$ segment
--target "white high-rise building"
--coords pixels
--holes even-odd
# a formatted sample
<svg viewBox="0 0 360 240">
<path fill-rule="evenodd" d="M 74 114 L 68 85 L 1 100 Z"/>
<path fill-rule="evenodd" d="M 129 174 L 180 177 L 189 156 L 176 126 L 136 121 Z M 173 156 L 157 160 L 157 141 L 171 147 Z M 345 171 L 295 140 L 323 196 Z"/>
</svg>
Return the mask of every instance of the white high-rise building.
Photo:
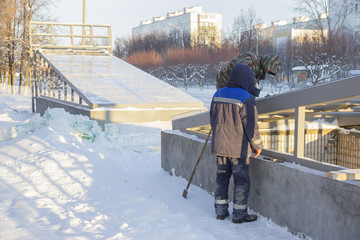
<svg viewBox="0 0 360 240">
<path fill-rule="evenodd" d="M 360 0 L 355 0 L 353 8 L 353 13 L 351 17 L 349 22 L 352 30 L 353 30 L 354 34 L 356 40 L 357 52 L 360 53 Z"/>
<path fill-rule="evenodd" d="M 202 12 L 202 7 L 198 6 L 192 7 L 185 7 L 182 11 L 170 12 L 165 16 L 153 17 L 153 19 L 141 21 L 139 26 L 132 28 L 132 37 L 145 36 L 152 33 L 158 33 L 162 32 L 168 34 L 173 32 L 177 32 L 181 38 L 190 37 L 190 42 L 192 46 L 198 43 L 207 45 L 214 44 L 221 47 L 222 35 L 222 13 L 212 13 Z"/>
</svg>

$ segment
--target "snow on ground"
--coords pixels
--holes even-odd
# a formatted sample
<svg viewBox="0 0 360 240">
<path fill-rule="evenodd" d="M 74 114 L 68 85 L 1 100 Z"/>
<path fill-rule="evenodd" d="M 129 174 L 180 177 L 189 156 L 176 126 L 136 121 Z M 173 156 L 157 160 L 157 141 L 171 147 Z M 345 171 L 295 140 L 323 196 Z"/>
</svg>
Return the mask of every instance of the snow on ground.
<svg viewBox="0 0 360 240">
<path fill-rule="evenodd" d="M 171 176 L 161 169 L 160 136 L 161 130 L 170 128 L 170 122 L 157 122 L 145 124 L 111 124 L 102 132 L 97 123 L 83 116 L 71 115 L 60 109 L 49 110 L 43 117 L 31 112 L 31 98 L 18 95 L 10 95 L 0 92 L 0 152 L 0 239 L 77 239 L 182 239 L 245 239 L 252 240 L 263 239 L 286 240 L 299 238 L 286 229 L 259 215 L 259 220 L 253 223 L 233 224 L 229 217 L 224 221 L 215 220 L 212 195 L 197 187 L 191 185 L 187 199 L 182 198 L 182 192 L 188 182 L 184 179 Z"/>
</svg>

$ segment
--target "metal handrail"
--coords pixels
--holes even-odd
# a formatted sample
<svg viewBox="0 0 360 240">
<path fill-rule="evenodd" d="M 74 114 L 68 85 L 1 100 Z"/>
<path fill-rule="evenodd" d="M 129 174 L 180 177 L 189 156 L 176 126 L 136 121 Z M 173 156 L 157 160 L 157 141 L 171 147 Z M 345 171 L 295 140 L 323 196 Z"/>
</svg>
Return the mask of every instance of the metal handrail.
<svg viewBox="0 0 360 240">
<path fill-rule="evenodd" d="M 39 96 L 45 96 L 63 101 L 69 103 L 83 106 L 89 108 L 93 108 L 93 103 L 75 86 L 39 51 L 36 51 L 33 55 L 32 59 L 32 63 L 33 67 L 32 72 L 33 77 L 32 78 L 32 96 L 33 110 L 35 113 L 35 99 Z M 79 102 L 75 104 L 75 92 L 79 97 Z M 68 97 L 68 92 L 70 92 L 70 96 Z"/>
<path fill-rule="evenodd" d="M 72 49 L 95 50 L 93 49 L 102 50 L 106 50 L 108 55 L 112 55 L 112 48 L 111 25 L 80 24 L 76 23 L 67 23 L 45 22 L 30 22 L 29 26 L 30 38 L 30 55 L 38 48 L 52 49 L 56 51 L 63 48 Z M 106 35 L 94 35 L 93 28 L 102 28 L 106 30 Z M 89 28 L 88 34 L 83 34 L 87 31 L 82 31 L 82 34 L 74 34 L 74 27 L 79 27 L 83 29 Z M 58 38 L 64 39 L 68 38 L 70 40 L 70 44 L 57 44 L 54 40 Z M 96 46 L 94 39 L 107 39 L 107 45 L 103 44 Z M 64 33 L 56 33 L 53 28 L 57 26 L 64 26 L 69 28 L 63 29 L 61 30 L 66 32 Z M 76 45 L 74 38 L 79 38 L 83 40 L 80 44 Z M 44 43 L 44 39 L 47 39 L 48 43 Z M 38 39 L 42 37 L 42 41 Z M 86 38 L 90 41 L 85 41 Z M 41 32 L 38 31 L 41 29 Z"/>
<path fill-rule="evenodd" d="M 292 154 L 277 152 L 266 149 L 262 151 L 265 155 L 286 160 L 286 161 L 295 162 L 305 166 L 317 169 L 322 169 L 327 171 L 334 167 L 320 164 L 304 157 L 305 145 L 305 121 L 307 108 L 311 108 L 317 106 L 326 106 L 329 104 L 338 104 L 343 105 L 344 103 L 353 104 L 353 99 L 360 99 L 360 76 L 353 77 L 321 84 L 317 86 L 302 89 L 264 98 L 257 98 L 256 103 L 258 112 L 261 119 L 267 116 L 267 121 L 276 121 L 280 119 L 273 115 L 287 114 L 293 115 L 295 128 L 294 133 L 294 153 Z M 209 112 L 205 112 L 177 119 L 173 121 L 173 130 L 178 130 L 187 132 L 191 131 L 190 128 L 209 124 Z M 205 138 L 205 134 L 198 133 L 197 136 L 202 135 L 202 138 Z M 357 116 L 357 112 L 352 113 Z"/>
</svg>

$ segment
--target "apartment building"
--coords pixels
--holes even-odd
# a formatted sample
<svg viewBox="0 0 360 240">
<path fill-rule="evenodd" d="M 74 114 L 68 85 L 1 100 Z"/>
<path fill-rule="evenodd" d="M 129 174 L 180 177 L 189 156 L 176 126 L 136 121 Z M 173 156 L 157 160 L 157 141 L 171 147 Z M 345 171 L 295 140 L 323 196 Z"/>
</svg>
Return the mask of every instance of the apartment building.
<svg viewBox="0 0 360 240">
<path fill-rule="evenodd" d="M 360 0 L 356 0 L 354 4 L 352 17 L 351 15 L 350 20 L 350 24 L 352 29 L 354 33 L 356 43 L 357 51 L 360 55 Z"/>
<path fill-rule="evenodd" d="M 284 21 L 280 23 L 273 23 L 274 32 L 273 39 L 273 45 L 274 49 L 279 49 L 290 40 L 303 41 L 306 35 L 310 40 L 315 37 L 319 37 L 318 33 L 319 31 L 314 23 L 314 21 L 309 19 L 309 17 L 305 16 L 298 16 L 300 17 L 295 17 L 291 23 Z M 325 15 L 321 18 L 325 19 Z M 326 35 L 327 30 L 324 30 Z"/>
<path fill-rule="evenodd" d="M 185 7 L 183 10 L 174 12 L 168 12 L 166 16 L 153 17 L 152 19 L 145 20 L 140 22 L 139 26 L 132 28 L 132 37 L 140 36 L 144 36 L 151 33 L 158 33 L 162 32 L 168 34 L 174 32 L 178 32 L 180 37 L 184 40 L 184 37 L 190 37 L 190 42 L 192 46 L 198 43 L 202 44 L 211 45 L 213 44 L 221 47 L 222 37 L 222 13 L 211 13 L 203 12 L 201 6 L 194 6 L 192 7 Z"/>
<path fill-rule="evenodd" d="M 275 21 L 272 22 L 271 26 L 268 27 L 264 25 L 259 26 L 258 30 L 259 38 L 271 40 L 273 44 L 274 49 L 278 49 L 289 40 L 301 39 L 306 35 L 311 37 L 316 35 L 317 30 L 314 21 L 307 16 L 300 16 L 298 17 L 294 17 L 292 21 L 288 22 L 283 20 Z M 352 30 L 357 41 L 357 50 L 360 55 L 360 0 L 355 0 L 352 6 L 350 6 L 351 10 L 349 14 L 346 19 L 345 26 Z M 324 12 L 320 17 L 323 21 L 327 21 L 327 16 Z M 330 10 L 329 14 L 330 18 L 332 13 Z M 332 19 L 336 20 L 336 16 Z M 324 23 L 324 27 L 328 24 Z"/>
</svg>

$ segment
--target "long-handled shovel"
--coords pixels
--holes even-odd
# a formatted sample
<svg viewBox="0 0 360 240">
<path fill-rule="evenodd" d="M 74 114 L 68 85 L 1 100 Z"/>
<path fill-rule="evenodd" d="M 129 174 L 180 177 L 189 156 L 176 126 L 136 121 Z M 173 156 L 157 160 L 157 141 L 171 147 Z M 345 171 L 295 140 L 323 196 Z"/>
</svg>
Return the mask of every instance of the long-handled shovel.
<svg viewBox="0 0 360 240">
<path fill-rule="evenodd" d="M 188 193 L 187 191 L 191 183 L 193 177 L 196 171 L 198 165 L 203 154 L 204 150 L 206 146 L 212 131 L 211 127 L 210 130 L 208 134 L 205 142 L 203 146 L 200 154 L 196 162 L 190 178 L 187 185 L 186 190 L 185 188 L 182 195 L 185 199 L 186 198 Z"/>
</svg>

